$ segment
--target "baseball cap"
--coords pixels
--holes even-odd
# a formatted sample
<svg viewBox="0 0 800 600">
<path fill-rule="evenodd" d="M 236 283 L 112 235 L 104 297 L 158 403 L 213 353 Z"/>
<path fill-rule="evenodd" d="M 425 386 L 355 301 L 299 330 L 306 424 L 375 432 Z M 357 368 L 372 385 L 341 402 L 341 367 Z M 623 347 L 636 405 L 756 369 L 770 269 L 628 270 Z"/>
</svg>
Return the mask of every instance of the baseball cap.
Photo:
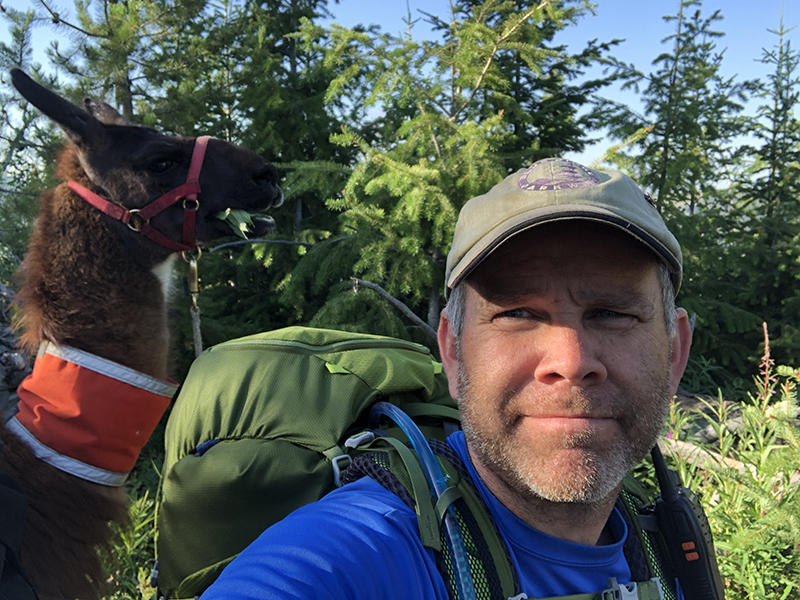
<svg viewBox="0 0 800 600">
<path fill-rule="evenodd" d="M 569 220 L 593 221 L 613 226 L 629 234 L 652 251 L 669 268 L 676 294 L 682 281 L 682 256 L 679 242 L 668 229 L 650 197 L 643 192 L 630 177 L 617 171 L 598 171 L 565 159 L 549 157 L 509 176 L 485 194 L 469 200 L 460 211 L 446 267 L 446 294 L 468 276 L 494 249 L 514 235 L 541 224 Z"/>
</svg>

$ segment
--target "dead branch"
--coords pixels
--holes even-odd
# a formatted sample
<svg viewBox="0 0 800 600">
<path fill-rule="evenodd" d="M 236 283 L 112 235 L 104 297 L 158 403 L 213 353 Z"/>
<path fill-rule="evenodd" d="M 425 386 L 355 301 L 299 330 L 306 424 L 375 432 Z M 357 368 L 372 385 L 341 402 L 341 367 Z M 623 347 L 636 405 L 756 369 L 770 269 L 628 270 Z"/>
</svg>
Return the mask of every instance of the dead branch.
<svg viewBox="0 0 800 600">
<path fill-rule="evenodd" d="M 239 240 L 220 244 L 207 250 L 209 252 L 213 252 L 220 249 L 228 247 L 250 244 L 259 243 L 275 244 L 294 245 L 309 247 L 314 245 L 310 243 L 286 240 L 253 239 L 249 239 L 247 240 Z"/>
<path fill-rule="evenodd" d="M 395 298 L 379 285 L 353 277 L 351 277 L 353 284 L 353 290 L 356 294 L 361 287 L 372 290 L 376 292 L 382 297 L 389 302 L 425 332 L 432 340 L 437 340 L 437 332 L 412 311 L 402 302 Z"/>
<path fill-rule="evenodd" d="M 688 464 L 693 464 L 703 471 L 707 469 L 706 465 L 710 460 L 712 464 L 724 464 L 742 474 L 749 472 L 754 478 L 757 474 L 755 466 L 746 464 L 729 457 L 723 457 L 717 453 L 687 441 L 672 439 L 661 439 L 658 443 L 663 453 L 670 455 Z M 800 473 L 794 473 L 790 479 L 792 485 L 800 484 Z"/>
</svg>

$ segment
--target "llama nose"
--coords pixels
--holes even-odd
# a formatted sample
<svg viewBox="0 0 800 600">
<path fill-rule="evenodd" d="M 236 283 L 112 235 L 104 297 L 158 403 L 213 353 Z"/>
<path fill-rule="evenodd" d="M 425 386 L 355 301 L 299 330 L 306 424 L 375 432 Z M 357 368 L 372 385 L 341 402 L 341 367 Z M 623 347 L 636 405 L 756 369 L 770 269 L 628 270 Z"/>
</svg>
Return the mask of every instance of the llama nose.
<svg viewBox="0 0 800 600">
<path fill-rule="evenodd" d="M 283 201 L 283 196 L 282 191 L 278 186 L 278 175 L 277 168 L 273 165 L 271 163 L 265 162 L 261 169 L 260 169 L 253 175 L 253 179 L 257 185 L 262 186 L 266 185 L 274 190 L 272 206 L 280 206 Z"/>
<path fill-rule="evenodd" d="M 278 175 L 277 168 L 269 162 L 264 162 L 264 164 L 254 173 L 253 178 L 258 184 L 264 182 L 277 187 Z"/>
</svg>

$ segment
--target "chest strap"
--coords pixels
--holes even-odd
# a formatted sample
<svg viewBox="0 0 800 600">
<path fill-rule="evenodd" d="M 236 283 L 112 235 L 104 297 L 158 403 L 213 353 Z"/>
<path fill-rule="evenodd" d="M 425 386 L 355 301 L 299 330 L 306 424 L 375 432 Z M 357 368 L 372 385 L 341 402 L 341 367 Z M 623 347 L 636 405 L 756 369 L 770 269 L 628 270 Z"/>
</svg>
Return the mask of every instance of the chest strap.
<svg viewBox="0 0 800 600">
<path fill-rule="evenodd" d="M 553 597 L 537 600 L 664 600 L 663 590 L 660 581 L 656 578 L 644 582 L 624 584 L 619 584 L 614 577 L 609 580 L 609 588 L 600 593 L 579 594 L 566 596 Z M 524 594 L 509 600 L 521 600 L 528 597 Z"/>
</svg>

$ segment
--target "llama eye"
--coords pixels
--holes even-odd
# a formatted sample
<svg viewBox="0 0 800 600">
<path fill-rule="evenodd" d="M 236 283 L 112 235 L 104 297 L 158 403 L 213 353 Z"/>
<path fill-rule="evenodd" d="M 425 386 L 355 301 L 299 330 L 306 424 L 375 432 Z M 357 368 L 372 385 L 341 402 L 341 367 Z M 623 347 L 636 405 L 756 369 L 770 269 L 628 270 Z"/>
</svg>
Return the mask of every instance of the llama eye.
<svg viewBox="0 0 800 600">
<path fill-rule="evenodd" d="M 158 175 L 166 173 L 169 170 L 175 165 L 175 161 L 168 159 L 158 159 L 153 161 L 147 165 L 147 170 L 153 173 Z"/>
</svg>

